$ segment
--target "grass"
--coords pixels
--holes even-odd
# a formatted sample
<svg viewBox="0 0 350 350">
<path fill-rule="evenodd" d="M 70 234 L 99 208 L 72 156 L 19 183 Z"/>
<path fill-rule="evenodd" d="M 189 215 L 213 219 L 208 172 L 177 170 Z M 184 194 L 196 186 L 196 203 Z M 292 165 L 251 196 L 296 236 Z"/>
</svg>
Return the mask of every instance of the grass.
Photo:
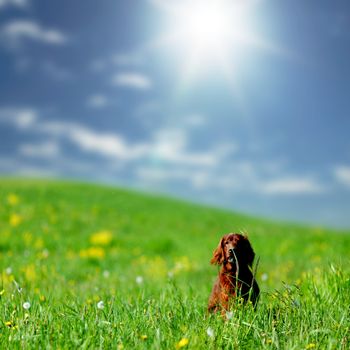
<svg viewBox="0 0 350 350">
<path fill-rule="evenodd" d="M 113 188 L 73 183 L 2 179 L 0 186 L 0 349 L 61 348 L 132 349 L 348 349 L 350 344 L 349 326 L 350 284 L 349 261 L 350 233 L 271 222 L 219 210 Z M 242 306 L 238 300 L 233 311 L 225 322 L 221 316 L 206 314 L 206 305 L 217 269 L 209 264 L 211 254 L 223 233 L 240 230 L 247 231 L 259 260 L 257 278 L 262 292 L 258 308 L 255 312 L 250 305 Z"/>
</svg>

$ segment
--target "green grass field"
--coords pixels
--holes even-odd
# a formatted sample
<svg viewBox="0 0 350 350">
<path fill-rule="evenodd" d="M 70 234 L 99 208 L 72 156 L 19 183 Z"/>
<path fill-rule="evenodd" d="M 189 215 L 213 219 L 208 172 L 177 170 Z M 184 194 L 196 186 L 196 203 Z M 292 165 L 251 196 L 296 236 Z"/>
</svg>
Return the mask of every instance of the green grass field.
<svg viewBox="0 0 350 350">
<path fill-rule="evenodd" d="M 75 349 L 261 349 L 350 349 L 350 258 L 350 232 L 340 232 L 319 228 L 309 228 L 292 224 L 275 223 L 220 210 L 113 188 L 73 183 L 2 179 L 0 186 L 0 349 Z M 218 269 L 208 263 L 222 234 L 233 231 L 247 232 L 259 260 L 257 278 L 262 293 L 256 312 L 250 305 L 242 306 L 238 300 L 234 312 L 225 320 L 219 315 L 208 315 L 205 307 Z"/>
</svg>

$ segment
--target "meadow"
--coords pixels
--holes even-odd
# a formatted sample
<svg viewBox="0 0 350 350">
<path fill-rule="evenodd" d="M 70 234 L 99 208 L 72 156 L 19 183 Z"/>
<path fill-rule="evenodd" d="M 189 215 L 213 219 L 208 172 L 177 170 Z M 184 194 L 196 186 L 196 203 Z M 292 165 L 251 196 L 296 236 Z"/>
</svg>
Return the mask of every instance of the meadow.
<svg viewBox="0 0 350 350">
<path fill-rule="evenodd" d="M 2 179 L 0 183 L 0 349 L 267 349 L 350 349 L 350 344 L 350 232 L 268 221 L 231 212 L 121 189 L 69 182 Z M 242 231 L 248 234 L 258 258 L 257 277 L 261 292 L 258 308 L 254 311 L 251 305 L 242 305 L 238 299 L 233 312 L 226 315 L 225 319 L 219 315 L 208 315 L 206 311 L 207 301 L 218 269 L 208 262 L 222 235 L 233 231 Z"/>
</svg>

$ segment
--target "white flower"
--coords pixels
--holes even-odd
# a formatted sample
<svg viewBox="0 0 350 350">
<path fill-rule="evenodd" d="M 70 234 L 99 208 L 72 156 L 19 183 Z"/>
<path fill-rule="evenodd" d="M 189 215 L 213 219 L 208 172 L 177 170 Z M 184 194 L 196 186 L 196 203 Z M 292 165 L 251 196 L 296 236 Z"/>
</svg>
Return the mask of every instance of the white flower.
<svg viewBox="0 0 350 350">
<path fill-rule="evenodd" d="M 140 285 L 141 284 L 143 283 L 143 277 L 141 276 L 137 276 L 136 279 L 136 283 Z"/>
<path fill-rule="evenodd" d="M 14 279 L 13 282 L 15 285 L 18 292 L 18 293 L 22 293 L 22 289 L 19 285 Z"/>
<path fill-rule="evenodd" d="M 29 309 L 31 306 L 30 302 L 25 302 L 23 303 L 23 307 L 25 310 L 29 310 Z"/>
<path fill-rule="evenodd" d="M 103 308 L 104 310 L 104 302 L 103 301 L 99 301 L 97 304 L 97 308 L 102 310 Z"/>
<path fill-rule="evenodd" d="M 231 310 L 230 312 L 226 312 L 226 317 L 229 321 L 230 320 L 233 318 L 233 313 Z"/>
<path fill-rule="evenodd" d="M 7 275 L 11 275 L 12 273 L 12 268 L 11 267 L 7 267 L 5 271 Z"/>
<path fill-rule="evenodd" d="M 206 332 L 209 337 L 212 338 L 214 337 L 214 330 L 210 327 L 208 327 Z"/>
<path fill-rule="evenodd" d="M 261 276 L 261 280 L 264 281 L 266 281 L 268 278 L 268 274 L 267 273 L 263 273 Z"/>
<path fill-rule="evenodd" d="M 103 277 L 105 278 L 109 278 L 110 276 L 110 272 L 108 270 L 104 270 L 103 273 Z"/>
</svg>

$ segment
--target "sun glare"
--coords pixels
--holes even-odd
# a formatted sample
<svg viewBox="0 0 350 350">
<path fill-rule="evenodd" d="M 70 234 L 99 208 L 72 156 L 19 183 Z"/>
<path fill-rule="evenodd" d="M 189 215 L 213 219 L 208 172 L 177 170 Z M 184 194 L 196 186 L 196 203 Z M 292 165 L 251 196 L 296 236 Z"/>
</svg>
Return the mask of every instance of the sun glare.
<svg viewBox="0 0 350 350">
<path fill-rule="evenodd" d="M 235 73 L 237 62 L 242 62 L 248 47 L 263 47 L 265 43 L 259 38 L 254 29 L 252 14 L 256 1 L 252 0 L 179 0 L 177 1 L 162 1 L 162 8 L 166 13 L 167 25 L 162 36 L 158 38 L 157 45 L 169 48 L 167 50 L 180 66 L 181 73 L 186 81 L 197 79 L 204 76 L 208 73 L 215 73 L 222 72 L 228 78 L 232 80 Z"/>
<path fill-rule="evenodd" d="M 188 8 L 186 12 L 178 20 L 178 24 L 181 29 L 183 35 L 182 40 L 190 46 L 193 46 L 202 50 L 210 52 L 213 49 L 222 47 L 226 43 L 228 43 L 230 31 L 230 24 L 229 17 L 217 3 L 211 3 L 206 6 L 200 6 L 196 5 L 192 8 Z"/>
</svg>

